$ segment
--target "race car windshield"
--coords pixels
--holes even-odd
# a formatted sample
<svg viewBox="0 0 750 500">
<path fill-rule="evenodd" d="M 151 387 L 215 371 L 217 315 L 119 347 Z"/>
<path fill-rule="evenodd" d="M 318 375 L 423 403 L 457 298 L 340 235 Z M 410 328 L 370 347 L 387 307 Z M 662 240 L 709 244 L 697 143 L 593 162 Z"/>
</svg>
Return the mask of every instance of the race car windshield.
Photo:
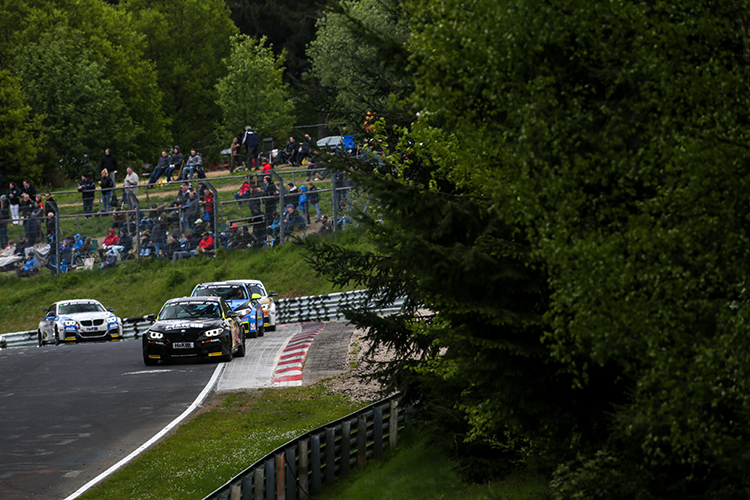
<svg viewBox="0 0 750 500">
<path fill-rule="evenodd" d="M 218 287 L 212 287 L 200 288 L 194 292 L 193 296 L 217 296 L 227 300 L 247 300 L 248 298 L 243 287 L 217 286 Z"/>
<path fill-rule="evenodd" d="M 169 304 L 164 307 L 159 315 L 159 319 L 163 320 L 186 319 L 196 319 L 207 318 L 214 319 L 221 318 L 221 312 L 218 304 L 213 302 L 209 303 L 191 303 Z"/>
<path fill-rule="evenodd" d="M 100 304 L 96 303 L 69 303 L 67 304 L 62 304 L 58 306 L 58 314 L 61 315 L 81 313 L 101 312 L 105 311 L 104 307 Z"/>
</svg>

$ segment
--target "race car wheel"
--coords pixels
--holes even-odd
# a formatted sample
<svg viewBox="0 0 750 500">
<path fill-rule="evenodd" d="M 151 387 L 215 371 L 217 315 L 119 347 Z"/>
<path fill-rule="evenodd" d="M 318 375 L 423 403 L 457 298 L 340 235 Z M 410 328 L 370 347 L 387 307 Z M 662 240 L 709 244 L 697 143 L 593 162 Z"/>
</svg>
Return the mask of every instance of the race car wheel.
<svg viewBox="0 0 750 500">
<path fill-rule="evenodd" d="M 248 330 L 247 334 L 249 338 L 257 338 L 258 334 L 257 333 L 257 328 L 256 326 L 256 331 L 249 331 L 249 327 L 248 326 Z"/>
<path fill-rule="evenodd" d="M 276 325 L 271 325 L 268 327 L 268 331 L 271 332 L 276 331 Z"/>
<path fill-rule="evenodd" d="M 245 344 L 246 338 L 245 333 L 243 330 L 240 336 L 240 345 L 236 354 L 236 357 L 244 357 L 246 353 L 246 348 Z"/>
<path fill-rule="evenodd" d="M 56 346 L 58 346 L 60 345 L 60 341 L 59 332 L 56 326 L 55 328 L 55 335 L 54 342 Z"/>
<path fill-rule="evenodd" d="M 258 328 L 257 332 L 257 336 L 259 337 L 263 337 L 265 332 L 265 329 L 263 325 L 262 325 Z"/>
<path fill-rule="evenodd" d="M 220 358 L 221 361 L 229 362 L 232 361 L 233 357 L 233 350 L 234 349 L 230 348 L 228 354 L 225 355 Z"/>
<path fill-rule="evenodd" d="M 143 360 L 145 365 L 148 366 L 156 366 L 158 363 L 158 359 L 149 358 L 149 357 L 147 352 L 145 348 L 143 351 Z"/>
<path fill-rule="evenodd" d="M 44 345 L 43 338 L 42 334 L 40 330 L 38 330 L 38 346 L 41 347 Z"/>
</svg>

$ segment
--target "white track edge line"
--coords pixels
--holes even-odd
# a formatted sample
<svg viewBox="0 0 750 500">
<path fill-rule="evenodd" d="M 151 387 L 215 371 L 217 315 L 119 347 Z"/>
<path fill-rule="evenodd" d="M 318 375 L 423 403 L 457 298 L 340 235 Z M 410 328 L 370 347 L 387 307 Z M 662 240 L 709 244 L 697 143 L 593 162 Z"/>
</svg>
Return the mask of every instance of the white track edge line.
<svg viewBox="0 0 750 500">
<path fill-rule="evenodd" d="M 108 477 L 134 459 L 162 438 L 195 410 L 205 399 L 217 383 L 219 378 L 227 363 L 222 362 L 218 364 L 211 378 L 208 383 L 190 406 L 180 415 L 159 432 L 146 442 L 127 456 L 87 483 L 64 500 L 72 500 L 83 494 L 94 486 Z"/>
</svg>

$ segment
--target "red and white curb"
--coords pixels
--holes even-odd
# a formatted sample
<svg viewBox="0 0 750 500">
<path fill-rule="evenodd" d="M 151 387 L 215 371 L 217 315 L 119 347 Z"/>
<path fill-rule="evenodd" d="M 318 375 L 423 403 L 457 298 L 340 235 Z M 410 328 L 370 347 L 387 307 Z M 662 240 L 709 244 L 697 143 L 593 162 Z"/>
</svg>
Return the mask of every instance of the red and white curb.
<svg viewBox="0 0 750 500">
<path fill-rule="evenodd" d="M 316 336 L 324 327 L 324 323 L 303 323 L 301 331 L 293 336 L 291 338 L 284 348 L 280 356 L 272 377 L 273 386 L 302 386 L 302 368 L 310 346 Z"/>
</svg>

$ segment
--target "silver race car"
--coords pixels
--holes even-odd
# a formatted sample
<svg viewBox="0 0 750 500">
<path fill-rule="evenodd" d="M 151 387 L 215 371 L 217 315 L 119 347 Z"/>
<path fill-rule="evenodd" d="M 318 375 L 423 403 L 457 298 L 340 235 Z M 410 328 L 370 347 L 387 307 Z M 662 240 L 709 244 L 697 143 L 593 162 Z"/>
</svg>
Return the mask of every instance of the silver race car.
<svg viewBox="0 0 750 500">
<path fill-rule="evenodd" d="M 87 340 L 114 340 L 122 338 L 122 320 L 114 314 L 113 309 L 104 307 L 100 302 L 92 299 L 79 299 L 56 302 L 45 311 L 45 317 L 40 321 L 38 329 L 38 345 L 53 344 L 57 345 L 63 342 L 75 342 Z"/>
</svg>

